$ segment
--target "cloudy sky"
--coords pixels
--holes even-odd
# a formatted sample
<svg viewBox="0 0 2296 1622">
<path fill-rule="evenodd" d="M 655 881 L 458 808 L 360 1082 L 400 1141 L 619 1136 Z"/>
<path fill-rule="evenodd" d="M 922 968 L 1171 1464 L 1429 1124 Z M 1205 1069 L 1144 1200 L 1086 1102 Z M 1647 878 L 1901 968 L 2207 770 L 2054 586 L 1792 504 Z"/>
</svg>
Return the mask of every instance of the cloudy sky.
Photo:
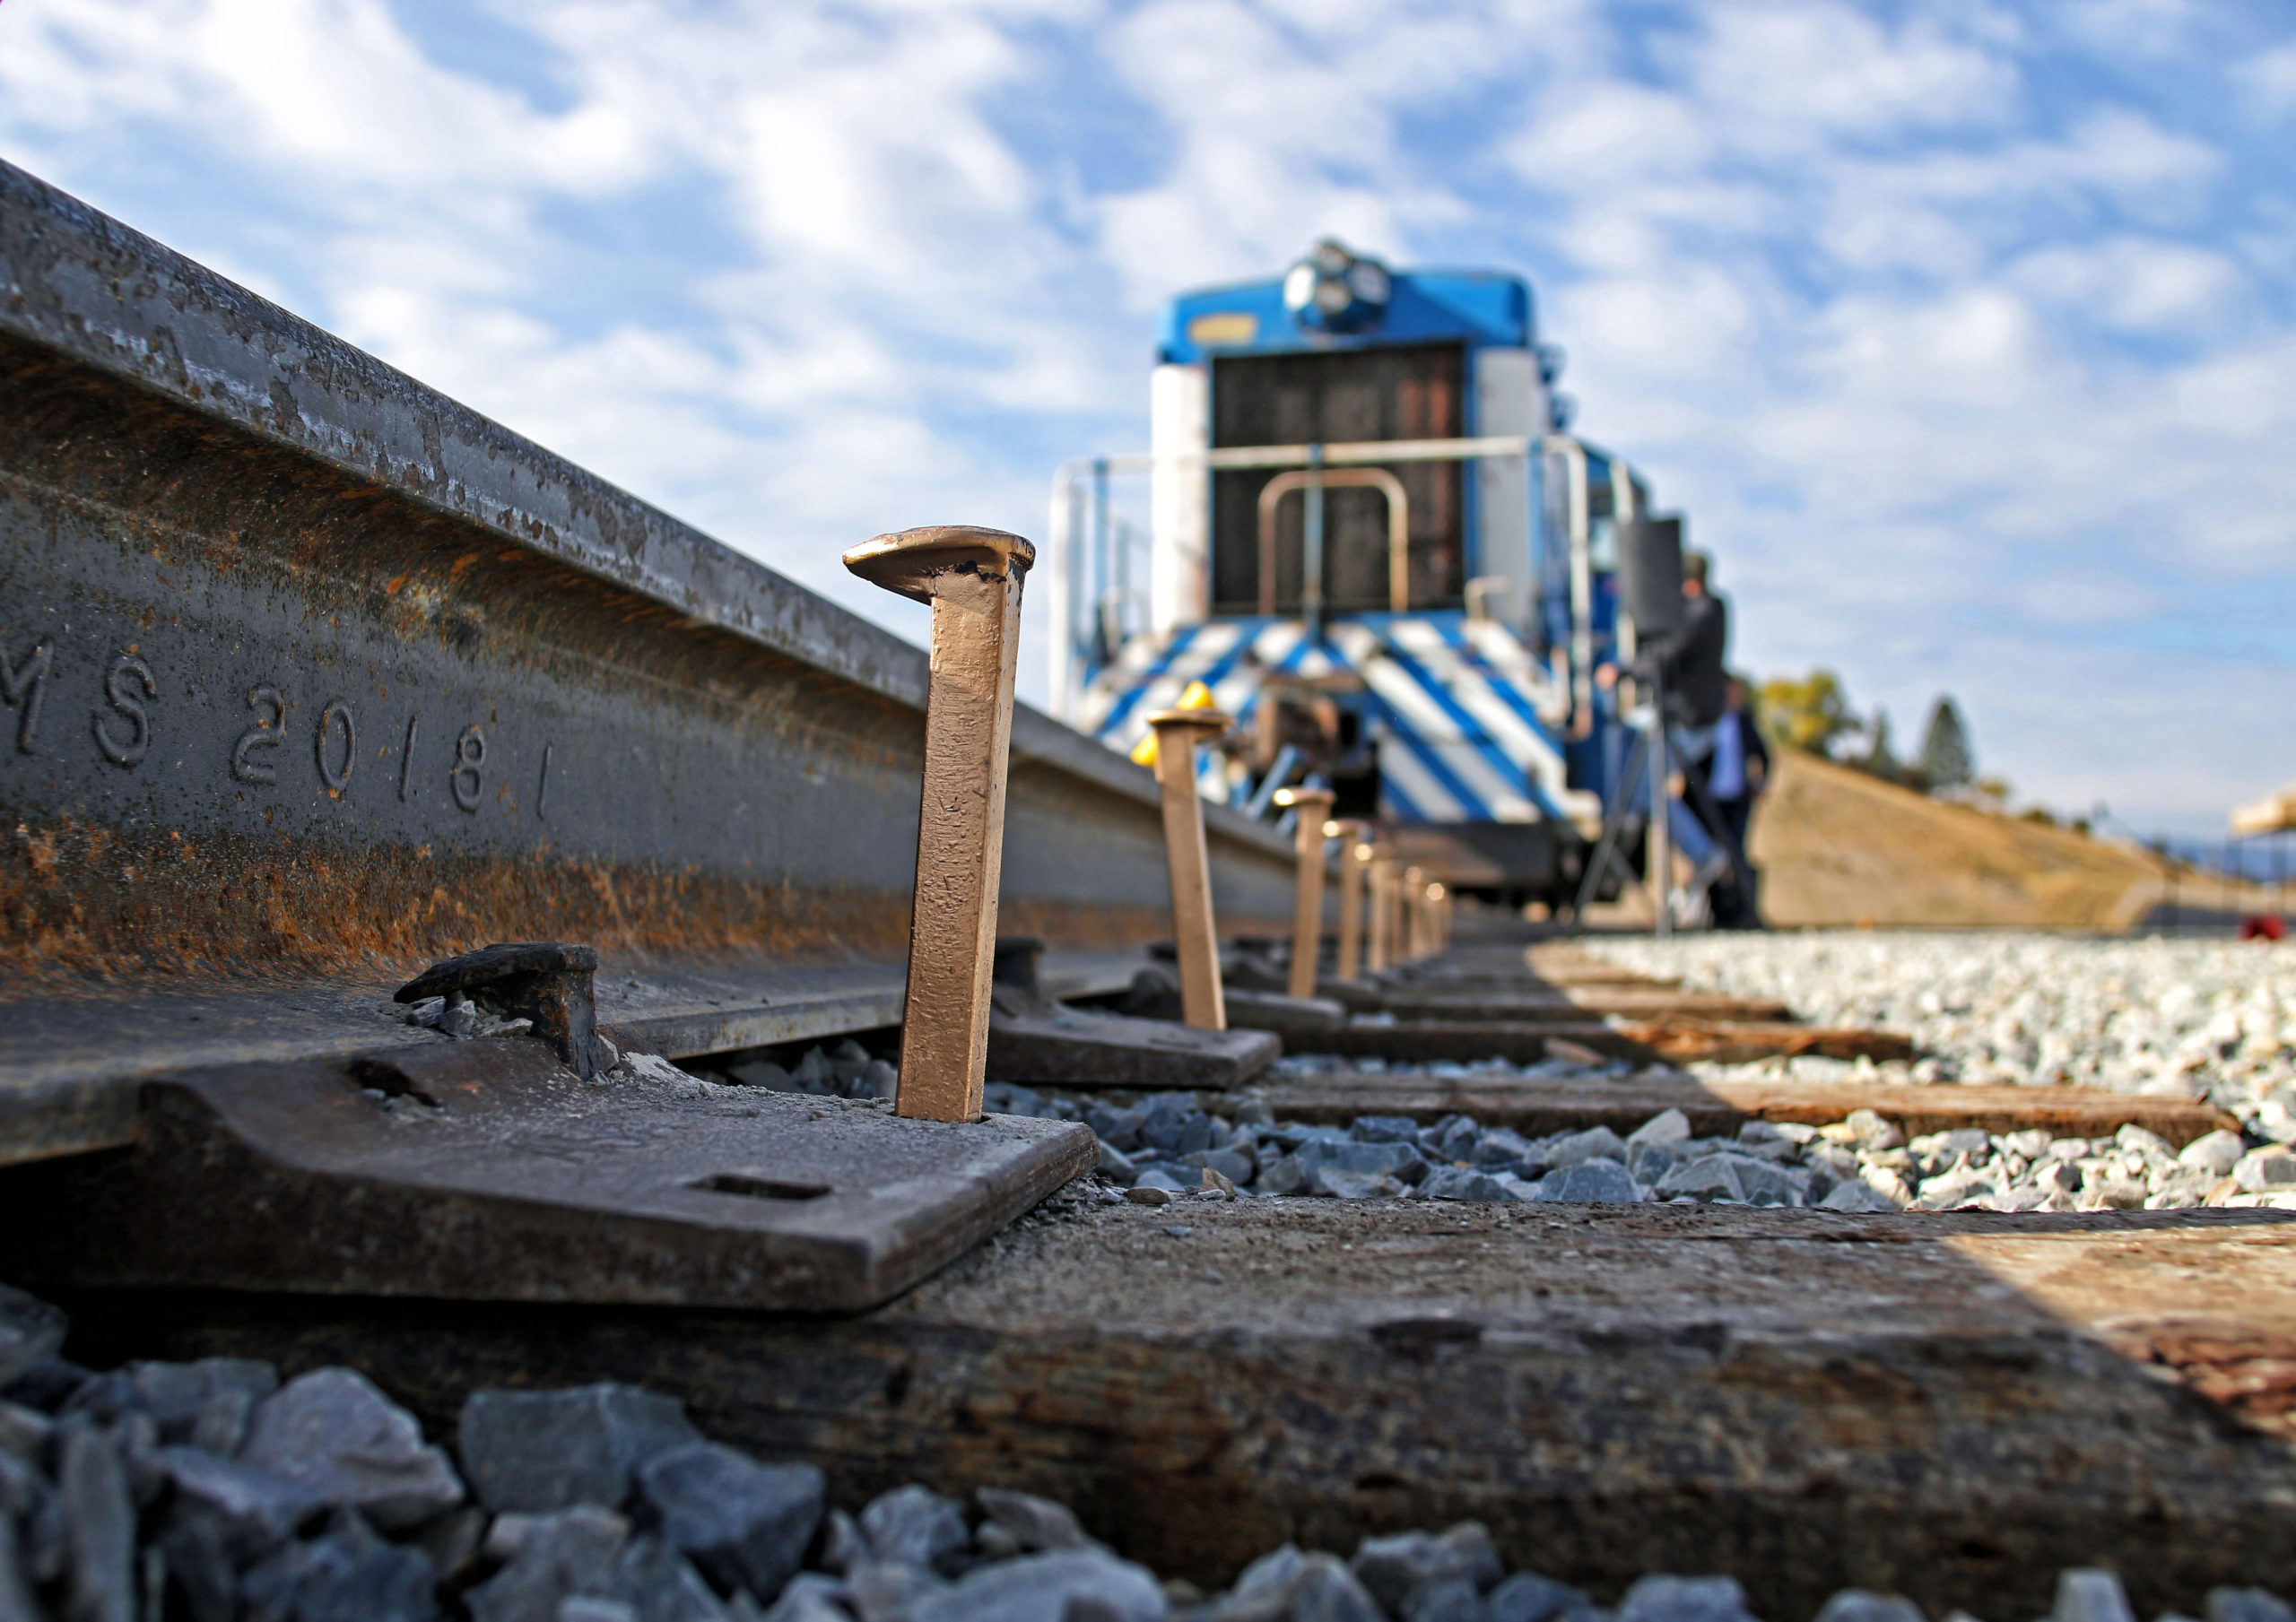
<svg viewBox="0 0 2296 1622">
<path fill-rule="evenodd" d="M 1984 767 L 2062 809 L 2105 802 L 2145 830 L 2219 828 L 2226 804 L 2296 778 L 2296 13 L 2277 0 L 1670 4 L 1385 4 L 1378 0 L 1014 0 L 1010 4 L 671 0 L 5 0 L 0 6 L 0 153 L 785 571 L 914 636 L 920 621 L 837 568 L 843 545 L 908 523 L 973 520 L 1042 534 L 1048 473 L 1064 455 L 1143 446 L 1154 307 L 1189 284 L 1272 273 L 1323 232 L 1405 263 L 1474 264 L 1528 273 L 1588 436 L 1628 453 L 1716 554 L 1738 612 L 1738 661 L 1764 674 L 1830 665 L 1908 735 L 1940 690 L 1962 700 Z"/>
</svg>

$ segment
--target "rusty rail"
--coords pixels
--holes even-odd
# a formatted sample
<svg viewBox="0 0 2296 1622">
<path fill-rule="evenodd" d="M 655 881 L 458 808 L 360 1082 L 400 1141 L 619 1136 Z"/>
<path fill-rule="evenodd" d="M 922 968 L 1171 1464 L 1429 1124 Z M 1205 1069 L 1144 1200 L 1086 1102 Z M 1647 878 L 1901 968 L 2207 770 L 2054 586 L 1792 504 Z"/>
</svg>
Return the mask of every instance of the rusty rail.
<svg viewBox="0 0 2296 1622">
<path fill-rule="evenodd" d="M 564 940 L 598 948 L 600 1019 L 634 1021 L 672 1054 L 884 1023 L 897 1010 L 916 850 L 926 654 L 15 169 L 0 164 L 0 1158 L 97 1146 L 121 1130 L 121 1087 L 187 1063 L 287 1055 L 371 1041 L 387 989 L 428 963 L 497 940 Z M 1046 937 L 1059 953 L 1121 949 L 1170 932 L 1152 776 L 1033 710 L 1015 714 L 1000 908 L 1008 926 Z M 1290 913 L 1290 842 L 1219 807 L 1205 808 L 1213 882 L 1223 917 L 1272 927 Z"/>
</svg>

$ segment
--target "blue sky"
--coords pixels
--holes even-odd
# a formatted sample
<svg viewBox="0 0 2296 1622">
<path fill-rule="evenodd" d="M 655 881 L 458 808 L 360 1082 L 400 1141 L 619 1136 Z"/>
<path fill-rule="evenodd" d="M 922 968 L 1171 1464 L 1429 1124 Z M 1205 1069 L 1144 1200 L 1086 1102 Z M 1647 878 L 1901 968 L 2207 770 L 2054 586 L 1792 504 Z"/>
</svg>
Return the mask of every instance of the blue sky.
<svg viewBox="0 0 2296 1622">
<path fill-rule="evenodd" d="M 578 0 L 12 0 L 0 4 L 0 153 L 799 578 L 915 637 L 919 620 L 836 567 L 844 545 L 908 523 L 977 520 L 1041 535 L 1049 473 L 1067 455 L 1142 446 L 1155 304 L 1191 283 L 1270 273 L 1325 232 L 1397 260 L 1518 268 L 1533 279 L 1586 434 L 1629 454 L 1713 552 L 1737 610 L 1739 663 L 1767 674 L 1830 664 L 1907 735 L 1941 690 L 1961 699 L 1985 768 L 2065 809 L 2104 801 L 2141 828 L 2208 832 L 2230 805 L 2296 777 L 2296 9 L 2162 0 L 1874 5 L 1813 0 L 1703 5 L 1026 0 L 1000 4 Z"/>
</svg>

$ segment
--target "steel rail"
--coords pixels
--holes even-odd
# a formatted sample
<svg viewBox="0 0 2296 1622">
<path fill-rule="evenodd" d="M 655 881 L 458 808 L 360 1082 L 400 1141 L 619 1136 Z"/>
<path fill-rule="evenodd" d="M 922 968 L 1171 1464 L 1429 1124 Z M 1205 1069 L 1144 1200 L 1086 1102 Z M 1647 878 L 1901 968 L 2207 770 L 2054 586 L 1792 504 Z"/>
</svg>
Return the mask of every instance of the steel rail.
<svg viewBox="0 0 2296 1622">
<path fill-rule="evenodd" d="M 926 654 L 30 176 L 0 164 L 0 1157 L 91 1147 L 117 1131 L 119 1089 L 174 1065 L 371 1041 L 388 988 L 427 963 L 496 940 L 567 939 L 600 949 L 599 1012 L 674 1055 L 878 1025 L 895 1016 L 916 852 Z M 1148 771 L 1025 707 L 1015 716 L 1001 900 L 1006 925 L 1073 952 L 1126 949 L 1170 933 L 1156 791 Z M 1280 928 L 1292 909 L 1293 853 L 1275 830 L 1205 808 L 1218 905 L 1236 927 Z"/>
</svg>

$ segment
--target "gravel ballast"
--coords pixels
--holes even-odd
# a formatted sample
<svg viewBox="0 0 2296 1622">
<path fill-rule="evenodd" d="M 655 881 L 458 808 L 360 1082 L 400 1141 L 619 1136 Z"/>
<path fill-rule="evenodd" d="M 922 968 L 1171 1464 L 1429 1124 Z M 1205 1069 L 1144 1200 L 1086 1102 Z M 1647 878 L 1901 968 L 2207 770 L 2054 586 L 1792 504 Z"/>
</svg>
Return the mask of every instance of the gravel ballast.
<svg viewBox="0 0 2296 1622">
<path fill-rule="evenodd" d="M 1908 1137 L 1871 1109 L 1824 1126 L 1748 1121 L 1730 1138 L 1697 1138 L 1681 1110 L 1660 1111 L 1622 1136 L 1605 1126 L 1531 1138 L 1454 1114 L 1423 1127 L 1410 1118 L 1365 1115 L 1343 1126 L 1254 1119 L 1266 1108 L 1251 1098 L 1169 1092 L 1121 1102 L 992 1083 L 987 1101 L 991 1111 L 1085 1121 L 1100 1138 L 1102 1197 L 1161 1204 L 1178 1199 L 1312 1198 L 1813 1207 L 1840 1212 L 1963 1210 L 2058 1211 L 2261 1206 L 2296 1209 L 2296 1150 L 2220 1131 L 2178 1149 L 2147 1129 L 2127 1124 L 2108 1138 L 2060 1137 L 2043 1128 L 2000 1134 L 1973 1127 Z"/>
<path fill-rule="evenodd" d="M 1897 1080 L 2072 1085 L 2138 1095 L 2209 1100 L 2239 1118 L 2246 1133 L 2258 1142 L 2296 1142 L 2296 942 L 2086 938 L 2040 933 L 1833 932 L 1686 936 L 1669 941 L 1589 936 L 1586 947 L 1636 972 L 1680 978 L 1687 989 L 1782 999 L 1812 1025 L 1880 1027 L 1910 1035 L 1922 1056 L 1909 1065 L 1859 1066 L 1804 1058 L 1785 1066 L 1692 1067 L 1709 1073 L 1758 1074 L 1779 1068 L 1822 1080 L 1867 1074 Z"/>
<path fill-rule="evenodd" d="M 1209 1594 L 1129 1562 L 1093 1538 L 1064 1505 L 988 1487 L 965 1503 L 910 1484 L 848 1508 L 831 1502 L 812 1462 L 758 1459 L 699 1436 L 673 1399 L 625 1385 L 469 1395 L 453 1448 L 425 1439 L 415 1419 L 351 1368 L 325 1366 L 283 1383 L 271 1365 L 245 1359 L 135 1364 L 99 1375 L 61 1358 L 56 1314 L 0 1287 L 0 1319 L 33 1331 L 0 1372 L 0 1617 L 10 1622 L 138 1622 L 139 1618 L 265 1622 L 1754 1622 L 1738 1583 L 1724 1575 L 1645 1574 L 1611 1604 L 1535 1570 L 1512 1569 L 1478 1522 L 1363 1539 L 1350 1556 L 1285 1545 L 1252 1562 L 1227 1590 Z M 2135 1622 L 2118 1577 L 2100 1568 L 2064 1572 L 2049 1622 Z M 2223 1587 L 2193 1597 L 2206 1622 L 2296 1622 L 2296 1613 L 2264 1590 Z M 1850 1588 L 1827 1600 L 1818 1622 L 1923 1622 L 1906 1600 Z M 546 1510 L 501 1507 L 540 1501 L 531 1482 L 561 1469 L 570 1487 Z"/>
<path fill-rule="evenodd" d="M 1900 987 L 1917 1010 L 1935 1004 L 1912 1064 L 1803 1057 L 1737 1066 L 1692 1064 L 1692 1075 L 1933 1083 L 2004 1080 L 2021 1045 L 2073 1056 L 2014 1073 L 2028 1084 L 2101 1084 L 2104 1066 L 2126 1092 L 2214 1100 L 2243 1123 L 2179 1149 L 2140 1125 L 2087 1139 L 2037 1128 L 1997 1133 L 1973 1127 L 1909 1137 L 1870 1110 L 1821 1126 L 1749 1121 L 1731 1138 L 1695 1138 L 1679 1111 L 1657 1113 L 1622 1136 L 1605 1127 L 1531 1138 L 1457 1114 L 1423 1127 L 1409 1118 L 1366 1115 L 1339 1125 L 1276 1120 L 1257 1093 L 1083 1093 L 991 1081 L 985 1091 L 989 1112 L 1084 1122 L 1099 1137 L 1101 1194 L 1153 1204 L 1187 1198 L 1295 1198 L 1756 1205 L 1863 1211 L 1970 1210 L 2047 1212 L 2296 1205 L 2296 1063 L 2281 1042 L 2275 950 L 2174 943 L 2164 964 L 2193 977 L 2171 980 L 2142 1016 L 2092 1017 L 2134 975 L 2123 949 L 2165 943 L 1861 934 L 1602 942 L 1603 950 L 1631 967 L 1742 994 L 1784 996 L 1823 1023 L 1918 1026 L 1878 984 Z M 1425 1063 L 1300 1053 L 1278 1061 L 1270 1080 L 1332 1076 L 1595 1082 L 1627 1076 L 1631 1066 L 1605 1059 Z M 809 1050 L 793 1070 L 748 1063 L 743 1084 L 860 1097 L 890 1096 L 898 1071 L 848 1043 Z M 2057 1003 L 2092 1010 L 2092 1039 L 2075 1049 L 2032 1023 Z M 1921 951 L 1912 980 L 1895 981 L 1899 951 Z M 1945 971 L 1940 953 L 1965 948 L 1976 955 Z M 2092 986 L 2079 978 L 2086 963 L 2106 977 Z M 2025 978 L 2000 971 L 2001 961 L 2025 965 Z M 726 1085 L 707 1070 L 691 1086 Z"/>
</svg>

